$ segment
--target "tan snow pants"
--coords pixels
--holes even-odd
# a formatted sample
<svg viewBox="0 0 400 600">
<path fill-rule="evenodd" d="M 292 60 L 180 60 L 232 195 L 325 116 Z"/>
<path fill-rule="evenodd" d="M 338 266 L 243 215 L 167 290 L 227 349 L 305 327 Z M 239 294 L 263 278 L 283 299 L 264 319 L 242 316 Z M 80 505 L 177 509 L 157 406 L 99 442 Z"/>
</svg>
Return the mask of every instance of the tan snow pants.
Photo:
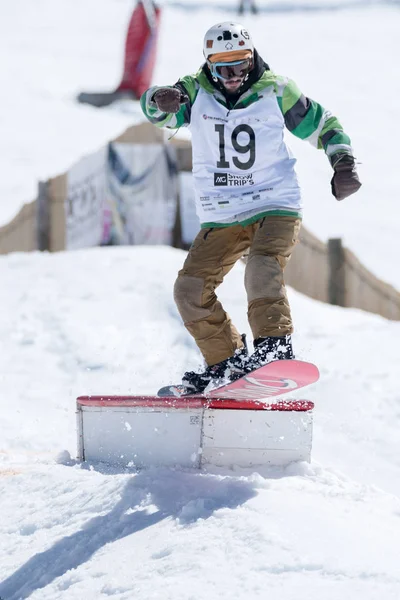
<svg viewBox="0 0 400 600">
<path fill-rule="evenodd" d="M 245 270 L 245 285 L 248 303 L 248 319 L 254 338 L 269 336 L 283 336 L 293 332 L 291 314 L 284 283 L 283 272 L 298 238 L 301 222 L 298 218 L 287 216 L 268 216 L 248 226 L 236 225 L 223 228 L 202 229 L 196 237 L 175 283 L 174 296 L 176 304 L 186 327 L 195 340 L 208 365 L 213 365 L 233 355 L 234 351 L 243 345 L 240 334 L 234 326 L 218 299 L 215 290 L 222 282 L 225 276 L 249 248 L 249 254 Z"/>
</svg>

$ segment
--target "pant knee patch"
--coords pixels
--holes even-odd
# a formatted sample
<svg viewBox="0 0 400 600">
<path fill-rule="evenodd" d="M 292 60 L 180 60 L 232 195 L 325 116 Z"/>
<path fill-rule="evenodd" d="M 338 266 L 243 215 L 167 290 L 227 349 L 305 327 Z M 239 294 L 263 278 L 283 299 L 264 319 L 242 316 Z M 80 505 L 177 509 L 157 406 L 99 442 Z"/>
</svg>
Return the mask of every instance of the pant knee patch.
<svg viewBox="0 0 400 600">
<path fill-rule="evenodd" d="M 249 303 L 260 298 L 282 298 L 286 296 L 282 268 L 277 258 L 273 256 L 258 255 L 254 255 L 249 258 L 246 266 L 245 277 L 245 286 Z"/>
<path fill-rule="evenodd" d="M 175 282 L 174 291 L 174 299 L 184 323 L 195 321 L 205 318 L 212 313 L 209 309 L 203 308 L 202 304 L 204 287 L 204 280 L 203 278 L 186 275 L 180 275 Z"/>
</svg>

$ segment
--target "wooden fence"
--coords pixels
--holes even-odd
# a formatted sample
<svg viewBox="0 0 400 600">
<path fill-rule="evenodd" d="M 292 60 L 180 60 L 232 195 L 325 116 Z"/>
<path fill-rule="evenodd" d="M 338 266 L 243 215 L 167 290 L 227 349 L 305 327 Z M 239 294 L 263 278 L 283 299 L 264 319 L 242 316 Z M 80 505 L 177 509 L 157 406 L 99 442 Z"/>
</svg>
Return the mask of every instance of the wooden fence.
<svg viewBox="0 0 400 600">
<path fill-rule="evenodd" d="M 35 199 L 33 202 L 24 205 L 12 221 L 0 228 L 0 254 L 4 254 L 17 251 L 32 251 L 37 249 L 37 203 Z"/>
<path fill-rule="evenodd" d="M 320 301 L 340 306 L 359 308 L 393 320 L 400 320 L 400 294 L 395 288 L 376 277 L 363 266 L 351 251 L 343 247 L 340 239 L 331 239 L 325 244 L 302 226 L 300 240 L 287 267 L 285 274 L 286 283 L 305 295 Z M 37 200 L 25 205 L 11 222 L 0 228 L 0 254 L 19 251 L 47 250 L 58 251 L 65 249 L 67 186 L 67 172 L 46 182 L 39 183 Z M 114 141 L 130 143 L 163 143 L 164 133 L 146 122 L 130 128 Z M 176 148 L 180 171 L 191 171 L 191 145 L 189 141 L 184 141 L 174 138 L 170 141 Z M 182 247 L 181 229 L 178 210 L 174 233 L 174 246 Z"/>
<path fill-rule="evenodd" d="M 303 226 L 300 235 L 300 240 L 288 264 L 285 275 L 286 283 L 302 293 L 312 298 L 338 306 L 359 308 L 393 320 L 400 320 L 400 293 L 392 286 L 378 278 L 365 268 L 351 251 L 343 247 L 341 239 L 330 239 L 326 245 L 320 241 Z"/>
<path fill-rule="evenodd" d="M 338 306 L 359 308 L 393 320 L 400 320 L 400 292 L 368 271 L 359 261 L 351 251 L 343 247 L 340 239 L 331 239 L 325 244 L 309 231 L 302 225 L 300 239 L 285 270 L 285 280 L 288 285 L 311 298 Z M 178 143 L 178 155 L 181 170 L 191 171 L 191 146 L 189 141 L 179 141 L 174 138 L 173 142 Z"/>
</svg>

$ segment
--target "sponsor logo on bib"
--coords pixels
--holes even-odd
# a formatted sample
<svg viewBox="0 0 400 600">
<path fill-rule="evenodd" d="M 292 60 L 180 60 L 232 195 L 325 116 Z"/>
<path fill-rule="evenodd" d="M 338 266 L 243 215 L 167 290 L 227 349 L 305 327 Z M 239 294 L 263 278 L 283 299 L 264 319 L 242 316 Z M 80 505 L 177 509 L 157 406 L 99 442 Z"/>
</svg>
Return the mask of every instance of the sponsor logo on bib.
<svg viewBox="0 0 400 600">
<path fill-rule="evenodd" d="M 224 186 L 237 187 L 249 185 L 254 185 L 253 175 L 251 173 L 246 175 L 237 175 L 226 173 L 214 173 L 214 186 Z"/>
<path fill-rule="evenodd" d="M 227 186 L 228 184 L 228 174 L 226 173 L 214 173 L 214 185 L 217 186 Z"/>
<path fill-rule="evenodd" d="M 228 120 L 224 118 L 220 117 L 216 117 L 214 116 L 208 115 L 204 113 L 203 115 L 203 119 L 206 120 L 210 120 L 217 121 L 225 123 L 228 123 Z"/>
</svg>

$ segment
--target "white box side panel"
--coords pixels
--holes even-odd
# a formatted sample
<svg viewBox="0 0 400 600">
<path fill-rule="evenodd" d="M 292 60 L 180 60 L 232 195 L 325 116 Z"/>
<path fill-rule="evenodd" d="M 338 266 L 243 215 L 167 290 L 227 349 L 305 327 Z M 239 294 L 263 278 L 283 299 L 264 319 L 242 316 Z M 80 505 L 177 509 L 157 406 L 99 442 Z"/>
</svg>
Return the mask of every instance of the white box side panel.
<svg viewBox="0 0 400 600">
<path fill-rule="evenodd" d="M 242 466 L 249 466 L 257 464 L 273 464 L 280 465 L 287 464 L 295 460 L 310 460 L 312 441 L 312 412 L 281 411 L 256 411 L 234 410 L 226 411 L 210 410 L 205 412 L 203 428 L 203 463 L 209 463 L 219 465 L 236 464 Z"/>
<path fill-rule="evenodd" d="M 107 462 L 113 464 L 131 464 L 139 467 L 154 466 L 170 466 L 199 467 L 200 458 L 202 409 L 178 410 L 159 410 L 140 408 L 83 407 L 82 411 L 83 433 L 83 455 L 85 460 L 95 460 Z"/>
<path fill-rule="evenodd" d="M 81 461 L 84 460 L 84 451 L 83 428 L 83 416 L 82 411 L 80 406 L 77 407 L 76 415 L 77 437 L 77 459 Z"/>
<path fill-rule="evenodd" d="M 288 450 L 266 449 L 225 448 L 209 447 L 203 450 L 201 466 L 211 465 L 230 468 L 235 466 L 245 468 L 249 467 L 272 466 L 285 466 L 296 461 L 305 461 L 309 462 L 311 458 L 311 447 Z"/>
</svg>

